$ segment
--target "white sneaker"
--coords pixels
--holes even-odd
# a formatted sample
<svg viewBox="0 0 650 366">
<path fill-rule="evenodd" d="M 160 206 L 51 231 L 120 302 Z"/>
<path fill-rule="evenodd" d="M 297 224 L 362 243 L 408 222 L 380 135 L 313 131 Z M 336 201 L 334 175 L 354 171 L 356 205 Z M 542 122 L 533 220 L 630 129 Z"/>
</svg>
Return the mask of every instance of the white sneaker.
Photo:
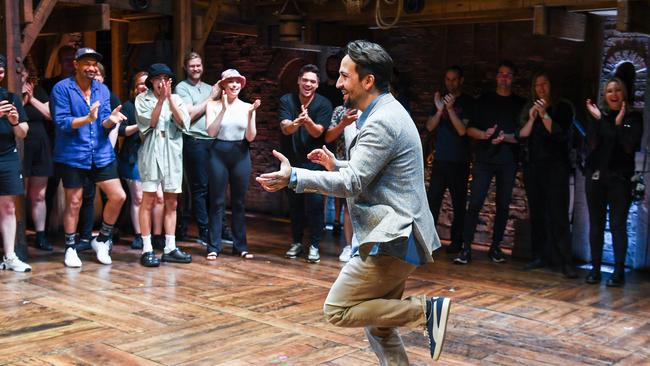
<svg viewBox="0 0 650 366">
<path fill-rule="evenodd" d="M 111 245 L 111 241 L 110 239 L 105 242 L 101 242 L 97 241 L 97 238 L 92 238 L 91 245 L 93 249 L 96 253 L 97 260 L 101 263 L 107 265 L 113 263 L 109 253 Z"/>
<path fill-rule="evenodd" d="M 26 263 L 22 261 L 16 256 L 14 254 L 13 258 L 8 259 L 7 257 L 3 257 L 3 262 L 1 265 L 2 269 L 7 270 L 12 270 L 16 272 L 30 272 L 32 268 Z"/>
<path fill-rule="evenodd" d="M 67 267 L 78 268 L 82 267 L 82 263 L 78 255 L 76 249 L 72 248 L 73 247 L 68 247 L 65 252 L 65 257 L 64 262 Z"/>
<path fill-rule="evenodd" d="M 352 253 L 352 249 L 351 245 L 346 245 L 339 256 L 339 261 L 344 262 L 348 262 L 351 258 Z"/>
</svg>

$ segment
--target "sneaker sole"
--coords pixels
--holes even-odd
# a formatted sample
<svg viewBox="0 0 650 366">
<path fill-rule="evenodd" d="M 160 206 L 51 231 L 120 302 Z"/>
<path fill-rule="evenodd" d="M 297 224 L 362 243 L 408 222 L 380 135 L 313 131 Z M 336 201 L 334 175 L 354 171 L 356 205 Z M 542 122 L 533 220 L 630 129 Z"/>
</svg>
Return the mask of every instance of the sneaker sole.
<svg viewBox="0 0 650 366">
<path fill-rule="evenodd" d="M 469 263 L 471 261 L 467 260 L 464 261 L 459 259 L 454 259 L 453 263 L 456 264 L 461 265 L 465 265 Z"/>
<path fill-rule="evenodd" d="M 437 361 L 443 348 L 446 334 L 446 329 L 448 318 L 449 313 L 451 305 L 451 301 L 448 297 L 443 300 L 443 303 L 441 317 L 439 320 L 440 325 L 437 332 L 435 339 L 440 339 L 439 346 L 435 347 L 434 353 L 432 356 L 433 360 Z"/>
<path fill-rule="evenodd" d="M 308 264 L 309 263 L 313 263 L 313 264 L 321 262 L 320 261 L 320 259 L 314 260 L 307 259 Z"/>
<path fill-rule="evenodd" d="M 498 263 L 504 263 L 507 261 L 504 259 L 496 259 L 491 257 L 489 258 L 493 261 L 491 262 Z"/>
</svg>

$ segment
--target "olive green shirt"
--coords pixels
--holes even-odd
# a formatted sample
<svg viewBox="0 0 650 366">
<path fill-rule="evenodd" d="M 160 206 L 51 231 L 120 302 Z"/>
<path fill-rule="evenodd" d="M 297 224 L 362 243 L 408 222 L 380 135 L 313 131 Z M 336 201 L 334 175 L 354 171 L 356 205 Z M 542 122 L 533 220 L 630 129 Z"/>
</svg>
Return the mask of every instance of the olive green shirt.
<svg viewBox="0 0 650 366">
<path fill-rule="evenodd" d="M 208 99 L 212 90 L 212 86 L 200 80 L 195 86 L 187 80 L 184 80 L 179 82 L 175 88 L 175 93 L 179 95 L 182 98 L 186 105 L 196 105 Z M 206 118 L 204 113 L 194 121 L 190 123 L 190 127 L 184 133 L 195 138 L 204 139 L 215 139 L 208 135 L 206 127 Z"/>
<path fill-rule="evenodd" d="M 183 132 L 187 130 L 190 124 L 190 117 L 183 99 L 174 93 L 172 96 L 183 118 L 181 129 L 174 121 L 168 101 L 165 101 L 162 107 L 158 122 L 155 128 L 151 129 L 151 115 L 158 100 L 151 90 L 137 96 L 135 101 L 136 119 L 142 141 L 138 154 L 138 168 L 142 181 L 161 181 L 164 192 L 175 192 L 181 188 L 183 176 L 183 161 L 182 157 L 183 147 Z"/>
</svg>

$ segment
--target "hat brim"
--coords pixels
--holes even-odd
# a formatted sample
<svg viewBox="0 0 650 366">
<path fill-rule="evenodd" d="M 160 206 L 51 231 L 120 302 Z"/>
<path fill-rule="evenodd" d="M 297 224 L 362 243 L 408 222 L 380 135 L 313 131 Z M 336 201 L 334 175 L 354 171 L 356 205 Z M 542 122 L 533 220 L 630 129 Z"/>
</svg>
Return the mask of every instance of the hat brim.
<svg viewBox="0 0 650 366">
<path fill-rule="evenodd" d="M 221 85 L 227 81 L 227 80 L 232 79 L 236 79 L 240 81 L 241 86 L 242 90 L 245 86 L 246 84 L 246 78 L 242 76 L 231 76 L 224 79 L 222 79 L 218 81 L 218 85 L 221 86 L 222 89 L 225 89 L 223 85 Z"/>
<path fill-rule="evenodd" d="M 74 60 L 78 61 L 84 58 L 92 58 L 99 62 L 102 61 L 103 57 L 101 54 L 97 53 L 85 53 Z"/>
<path fill-rule="evenodd" d="M 149 74 L 145 80 L 145 85 L 150 89 L 152 89 L 153 85 L 152 86 L 151 80 L 158 76 L 162 75 L 166 75 L 170 77 L 172 80 L 172 85 L 175 81 L 175 76 L 172 72 L 171 74 L 164 72 L 159 72 L 157 73 Z"/>
</svg>

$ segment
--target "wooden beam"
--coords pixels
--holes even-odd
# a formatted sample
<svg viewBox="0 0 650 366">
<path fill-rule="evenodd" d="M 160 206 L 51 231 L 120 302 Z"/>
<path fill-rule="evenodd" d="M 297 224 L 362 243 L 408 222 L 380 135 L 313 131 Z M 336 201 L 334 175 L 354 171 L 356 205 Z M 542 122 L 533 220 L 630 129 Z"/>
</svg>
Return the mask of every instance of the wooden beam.
<svg viewBox="0 0 650 366">
<path fill-rule="evenodd" d="M 111 74 L 112 80 L 111 84 L 113 93 L 119 96 L 121 100 L 125 100 L 127 86 L 125 85 L 126 77 L 124 70 L 126 52 L 127 24 L 120 22 L 111 22 Z"/>
<path fill-rule="evenodd" d="M 128 22 L 128 33 L 127 42 L 130 44 L 139 44 L 152 43 L 161 37 L 161 34 L 169 34 L 170 20 L 166 17 L 159 17 L 157 18 L 151 18 Z"/>
<path fill-rule="evenodd" d="M 38 36 L 44 24 L 45 24 L 55 5 L 58 0 L 41 0 L 36 10 L 31 23 L 27 25 L 23 31 L 23 39 L 21 45 L 21 54 L 26 55 L 28 54 L 34 42 Z"/>
<path fill-rule="evenodd" d="M 202 54 L 206 42 L 216 22 L 218 15 L 219 17 L 220 2 L 216 1 L 212 1 L 209 6 L 205 13 L 202 20 L 203 25 L 200 38 L 193 41 L 192 48 L 196 51 Z"/>
<path fill-rule="evenodd" d="M 136 11 L 146 13 L 160 14 L 169 16 L 173 15 L 173 8 L 172 3 L 177 1 L 175 0 L 149 0 L 149 4 L 147 8 L 143 9 L 136 9 L 131 5 L 130 1 L 124 0 L 102 0 L 102 3 L 109 5 L 112 9 Z M 66 3 L 82 5 L 94 5 L 98 3 L 98 0 L 65 0 Z"/>
<path fill-rule="evenodd" d="M 107 4 L 92 5 L 79 7 L 55 9 L 43 27 L 41 32 L 42 34 L 53 33 L 69 33 L 78 32 L 101 31 L 110 30 L 110 6 Z"/>
<path fill-rule="evenodd" d="M 22 0 L 21 3 L 22 5 L 20 9 L 21 9 L 21 23 L 28 24 L 33 22 L 34 15 L 33 10 L 33 1 L 31 0 Z"/>
<path fill-rule="evenodd" d="M 95 49 L 97 48 L 97 35 L 95 31 L 90 31 L 88 32 L 84 32 L 83 35 L 83 46 L 88 47 Z"/>
<path fill-rule="evenodd" d="M 174 2 L 173 30 L 174 52 L 174 56 L 172 68 L 178 78 L 181 78 L 183 74 L 183 63 L 184 57 L 191 49 L 192 44 L 191 41 L 191 22 L 192 18 L 191 9 L 191 0 L 178 0 Z"/>
<path fill-rule="evenodd" d="M 585 14 L 571 13 L 562 8 L 548 8 L 544 6 L 534 6 L 533 29 L 533 33 L 537 35 L 551 36 L 556 38 L 577 41 L 585 41 L 587 22 L 587 17 Z"/>
<path fill-rule="evenodd" d="M 624 32 L 633 32 L 650 34 L 650 1 L 646 0 L 619 0 L 618 3 L 617 30 Z"/>
<path fill-rule="evenodd" d="M 7 83 L 7 89 L 12 92 L 21 95 L 22 86 L 21 73 L 23 69 L 21 48 L 20 25 L 20 9 L 17 1 L 10 1 L 6 0 L 4 3 L 4 19 L 6 43 L 6 52 L 7 64 L 5 68 Z M 18 195 L 15 200 L 16 232 L 14 244 L 14 251 L 24 262 L 27 258 L 27 247 L 25 235 L 25 222 L 24 195 Z M 19 153 L 22 159 L 23 147 L 23 140 L 16 138 L 16 143 Z"/>
</svg>

